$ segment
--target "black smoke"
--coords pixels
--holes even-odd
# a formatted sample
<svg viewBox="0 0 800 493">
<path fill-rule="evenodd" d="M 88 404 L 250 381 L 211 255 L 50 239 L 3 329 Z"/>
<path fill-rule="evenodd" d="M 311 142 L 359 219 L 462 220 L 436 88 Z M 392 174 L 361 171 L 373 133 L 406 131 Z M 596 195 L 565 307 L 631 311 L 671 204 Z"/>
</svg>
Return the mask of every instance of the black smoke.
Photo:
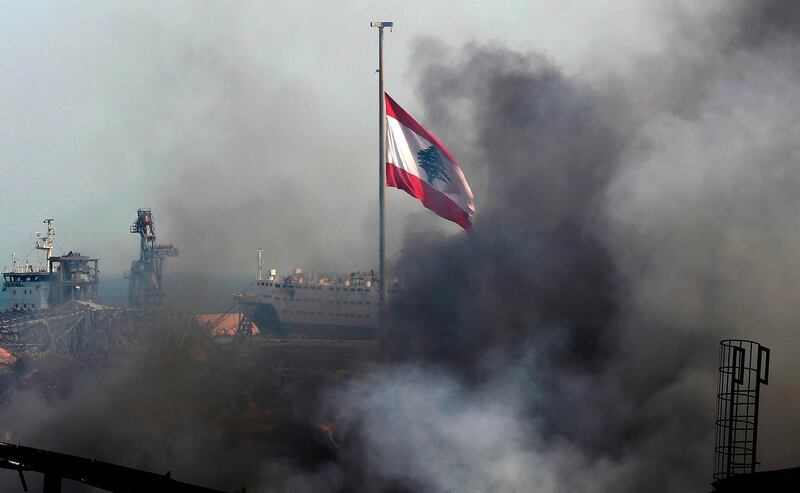
<svg viewBox="0 0 800 493">
<path fill-rule="evenodd" d="M 474 232 L 453 239 L 417 234 L 405 239 L 405 256 L 396 263 L 411 287 L 403 296 L 397 311 L 426 343 L 425 347 L 438 357 L 467 360 L 467 364 L 494 342 L 511 348 L 527 337 L 565 331 L 564 352 L 557 357 L 564 363 L 589 369 L 608 348 L 607 328 L 617 312 L 617 280 L 610 255 L 597 236 L 603 194 L 614 172 L 625 137 L 622 110 L 614 98 L 561 74 L 558 69 L 539 58 L 515 53 L 499 47 L 478 46 L 465 49 L 457 66 L 430 65 L 420 72 L 419 93 L 430 108 L 431 126 L 446 129 L 455 136 L 470 135 L 470 141 L 455 147 L 469 150 L 459 158 L 470 166 L 470 172 L 483 178 L 476 191 L 482 198 Z M 448 118 L 447 112 L 468 105 L 465 122 Z M 419 52 L 430 52 L 429 42 L 419 46 Z"/>
<path fill-rule="evenodd" d="M 682 491 L 706 489 L 711 476 L 716 342 L 723 337 L 749 337 L 791 352 L 797 345 L 791 331 L 799 313 L 786 294 L 799 292 L 791 245 L 798 246 L 796 211 L 797 145 L 792 139 L 798 66 L 790 54 L 797 45 L 795 18 L 800 9 L 793 1 L 716 4 L 703 11 L 675 3 L 666 8 L 676 36 L 661 54 L 637 61 L 635 75 L 571 76 L 541 56 L 490 44 L 473 44 L 456 50 L 434 40 L 420 41 L 413 75 L 427 125 L 455 151 L 475 189 L 477 214 L 473 233 L 448 236 L 410 226 L 396 269 L 403 274 L 407 291 L 397 296 L 393 314 L 402 334 L 412 332 L 417 343 L 405 356 L 406 366 L 385 369 L 374 382 L 351 385 L 346 395 L 365 435 L 360 445 L 369 451 L 367 466 L 413 490 L 449 491 L 457 486 L 468 491 Z M 797 464 L 797 442 L 775 432 L 797 433 L 798 423 L 784 411 L 785 398 L 795 402 L 792 357 L 786 353 L 778 364 L 787 379 L 769 389 L 777 401 L 763 403 L 772 436 L 761 438 L 760 453 L 772 461 L 764 469 Z"/>
</svg>

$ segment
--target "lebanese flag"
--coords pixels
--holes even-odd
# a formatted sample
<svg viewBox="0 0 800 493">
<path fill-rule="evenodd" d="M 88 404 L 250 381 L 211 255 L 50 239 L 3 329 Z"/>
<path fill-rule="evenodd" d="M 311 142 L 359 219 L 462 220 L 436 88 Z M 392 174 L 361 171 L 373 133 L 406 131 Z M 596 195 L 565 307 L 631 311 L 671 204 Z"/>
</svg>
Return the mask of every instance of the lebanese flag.
<svg viewBox="0 0 800 493">
<path fill-rule="evenodd" d="M 433 135 L 425 129 L 394 101 L 389 95 L 385 93 L 386 116 L 386 185 L 400 189 L 421 201 L 424 206 L 438 215 L 456 223 L 466 230 L 471 229 L 473 216 L 475 211 L 472 192 L 457 161 L 450 151 Z"/>
</svg>

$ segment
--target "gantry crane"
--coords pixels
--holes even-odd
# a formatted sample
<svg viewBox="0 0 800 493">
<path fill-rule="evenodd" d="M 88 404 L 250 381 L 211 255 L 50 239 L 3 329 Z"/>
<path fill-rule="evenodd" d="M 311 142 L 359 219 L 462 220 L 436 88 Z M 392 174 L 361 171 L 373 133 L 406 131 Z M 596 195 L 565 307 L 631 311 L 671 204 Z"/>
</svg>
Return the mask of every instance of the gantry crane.
<svg viewBox="0 0 800 493">
<path fill-rule="evenodd" d="M 140 235 L 140 258 L 132 262 L 129 277 L 129 292 L 128 296 L 130 306 L 134 308 L 157 308 L 163 303 L 162 280 L 162 269 L 164 257 L 178 257 L 178 249 L 172 244 L 157 244 L 156 237 L 151 209 L 138 209 L 137 214 L 137 219 L 130 229 L 131 233 Z"/>
</svg>

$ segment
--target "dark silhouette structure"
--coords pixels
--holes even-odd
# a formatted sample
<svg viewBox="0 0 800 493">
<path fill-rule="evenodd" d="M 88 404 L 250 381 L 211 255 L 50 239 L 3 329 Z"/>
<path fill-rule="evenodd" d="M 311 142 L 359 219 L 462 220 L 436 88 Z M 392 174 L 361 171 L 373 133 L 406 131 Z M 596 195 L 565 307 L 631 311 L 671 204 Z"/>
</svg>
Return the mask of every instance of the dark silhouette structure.
<svg viewBox="0 0 800 493">
<path fill-rule="evenodd" d="M 796 493 L 800 492 L 800 467 L 786 469 L 737 475 L 713 482 L 714 493 Z"/>
<path fill-rule="evenodd" d="M 721 341 L 720 346 L 719 373 L 717 395 L 717 413 L 715 443 L 714 481 L 718 481 L 736 475 L 756 472 L 757 432 L 760 386 L 768 384 L 769 349 L 753 341 L 729 339 Z"/>
<path fill-rule="evenodd" d="M 165 474 L 158 474 L 91 459 L 18 445 L 0 442 L 0 467 L 17 471 L 24 491 L 28 491 L 28 486 L 24 475 L 25 471 L 36 471 L 44 474 L 43 493 L 60 493 L 63 479 L 77 481 L 97 488 L 120 493 L 149 491 L 156 492 L 205 493 L 224 493 L 220 490 L 207 488 L 173 480 L 169 471 Z"/>
<path fill-rule="evenodd" d="M 715 448 L 714 480 L 712 484 L 715 493 L 800 493 L 800 467 L 778 470 L 757 472 L 757 449 L 760 387 L 769 383 L 769 366 L 770 350 L 754 341 L 729 339 L 720 342 Z"/>
</svg>

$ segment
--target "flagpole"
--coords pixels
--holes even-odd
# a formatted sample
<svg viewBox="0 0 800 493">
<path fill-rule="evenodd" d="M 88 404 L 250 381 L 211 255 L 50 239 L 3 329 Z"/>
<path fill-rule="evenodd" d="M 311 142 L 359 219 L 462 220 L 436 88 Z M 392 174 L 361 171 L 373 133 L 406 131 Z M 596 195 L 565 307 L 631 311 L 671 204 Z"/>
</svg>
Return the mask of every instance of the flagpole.
<svg viewBox="0 0 800 493">
<path fill-rule="evenodd" d="M 385 142 L 385 101 L 383 55 L 383 48 L 384 28 L 393 26 L 393 22 L 379 21 L 373 21 L 369 26 L 378 28 L 379 62 L 378 72 L 379 76 L 379 280 L 380 291 L 379 304 L 379 321 L 384 337 L 385 333 L 386 304 L 388 279 L 385 266 L 385 199 L 386 177 Z"/>
</svg>

